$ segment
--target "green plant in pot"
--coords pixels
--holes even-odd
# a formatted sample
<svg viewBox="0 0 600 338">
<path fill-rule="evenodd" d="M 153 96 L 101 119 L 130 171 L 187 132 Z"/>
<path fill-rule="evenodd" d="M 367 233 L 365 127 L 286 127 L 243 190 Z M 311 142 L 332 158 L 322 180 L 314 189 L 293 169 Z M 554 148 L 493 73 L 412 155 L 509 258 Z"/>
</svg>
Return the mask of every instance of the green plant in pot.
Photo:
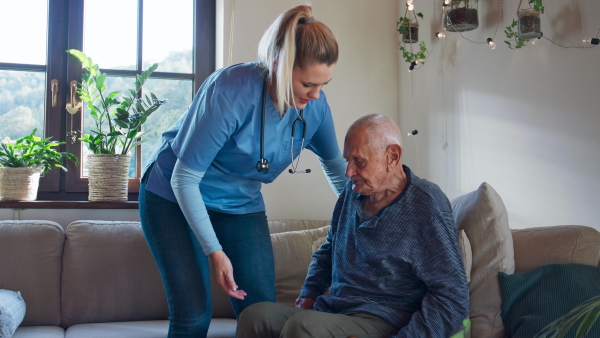
<svg viewBox="0 0 600 338">
<path fill-rule="evenodd" d="M 526 46 L 526 43 L 532 39 L 538 39 L 542 36 L 540 19 L 539 15 L 544 13 L 544 9 L 543 0 L 529 0 L 528 3 L 530 7 L 525 9 L 520 9 L 521 2 L 517 13 L 517 20 L 513 19 L 512 24 L 505 28 L 505 33 L 508 40 L 504 40 L 510 49 L 517 49 Z"/>
<path fill-rule="evenodd" d="M 478 0 L 453 0 L 445 2 L 445 8 L 446 12 L 445 29 L 452 32 L 460 32 L 473 30 L 479 27 L 478 16 Z"/>
<path fill-rule="evenodd" d="M 78 85 L 78 92 L 80 99 L 86 103 L 95 124 L 92 134 L 85 134 L 80 138 L 94 154 L 115 154 L 128 155 L 131 149 L 144 142 L 140 139 L 145 133 L 140 133 L 140 128 L 151 114 L 167 101 L 159 100 L 152 92 L 143 98 L 139 98 L 143 85 L 158 66 L 156 63 L 136 77 L 135 88 L 126 90 L 119 101 L 120 90 L 106 93 L 106 73 L 102 73 L 99 66 L 81 51 L 72 49 L 67 51 L 81 62 L 84 70 L 81 81 Z"/>
<path fill-rule="evenodd" d="M 141 137 L 147 133 L 140 129 L 150 115 L 166 103 L 166 100 L 160 100 L 152 93 L 147 94 L 142 97 L 142 87 L 159 65 L 155 63 L 136 77 L 134 88 L 118 91 L 106 92 L 106 74 L 101 71 L 99 66 L 82 51 L 71 49 L 66 51 L 79 60 L 83 67 L 83 71 L 81 81 L 78 85 L 77 93 L 92 117 L 94 124 L 90 134 L 84 133 L 79 140 L 85 143 L 92 154 L 87 157 L 89 192 L 88 197 L 90 201 L 127 201 L 128 185 L 128 174 L 130 151 L 143 142 Z"/>
<path fill-rule="evenodd" d="M 397 23 L 397 30 L 402 36 L 402 41 L 405 43 L 413 43 L 418 42 L 418 31 L 419 25 L 417 19 L 417 17 L 423 18 L 424 17 L 422 13 L 415 13 L 412 11 L 410 11 L 414 13 L 414 18 L 412 19 L 407 16 L 400 17 Z"/>
<path fill-rule="evenodd" d="M 586 337 L 594 325 L 600 325 L 597 322 L 600 317 L 600 294 L 579 305 L 563 316 L 555 320 L 542 329 L 534 338 L 564 338 L 579 321 L 579 325 L 575 333 L 575 338 L 581 338 Z"/>
<path fill-rule="evenodd" d="M 60 151 L 56 148 L 66 142 L 61 142 L 53 141 L 51 137 L 47 138 L 42 138 L 35 135 L 38 129 L 33 129 L 32 133 L 15 140 L 5 139 L 0 141 L 0 200 L 35 200 L 37 195 L 40 173 L 47 172 L 56 167 L 67 170 L 61 163 L 65 157 L 71 160 L 77 165 L 79 164 L 77 158 L 73 154 Z"/>
</svg>

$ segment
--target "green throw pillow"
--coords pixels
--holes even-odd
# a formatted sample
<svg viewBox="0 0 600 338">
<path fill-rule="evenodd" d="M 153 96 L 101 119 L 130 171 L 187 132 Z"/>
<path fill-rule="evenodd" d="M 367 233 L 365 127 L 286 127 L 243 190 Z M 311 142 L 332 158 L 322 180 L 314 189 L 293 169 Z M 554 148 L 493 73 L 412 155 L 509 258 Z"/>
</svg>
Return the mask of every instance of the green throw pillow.
<svg viewBox="0 0 600 338">
<path fill-rule="evenodd" d="M 533 337 L 547 325 L 556 319 L 564 315 L 583 302 L 600 294 L 600 267 L 576 264 L 548 264 L 527 272 L 508 275 L 500 271 L 498 275 L 502 298 L 502 317 L 507 337 L 524 337 L 529 338 Z M 595 323 L 587 337 L 600 337 L 600 323 Z M 576 329 L 581 322 L 577 322 L 566 337 L 575 337 Z"/>
</svg>

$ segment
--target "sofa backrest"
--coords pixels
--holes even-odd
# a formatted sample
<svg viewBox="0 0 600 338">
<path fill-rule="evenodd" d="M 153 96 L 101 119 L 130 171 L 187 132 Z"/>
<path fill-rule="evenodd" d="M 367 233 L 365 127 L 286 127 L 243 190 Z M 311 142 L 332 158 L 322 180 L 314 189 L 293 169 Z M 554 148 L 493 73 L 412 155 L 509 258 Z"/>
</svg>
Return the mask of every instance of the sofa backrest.
<svg viewBox="0 0 600 338">
<path fill-rule="evenodd" d="M 546 264 L 579 264 L 600 266 L 600 232 L 593 228 L 581 225 L 562 225 L 560 226 L 541 227 L 524 229 L 511 229 L 512 233 L 514 248 L 515 266 L 515 273 L 526 272 Z"/>
<path fill-rule="evenodd" d="M 83 323 L 168 319 L 168 310 L 164 288 L 155 262 L 147 245 L 139 222 L 99 221 L 83 221 L 75 221 L 67 226 L 63 257 L 61 305 L 61 325 L 65 328 L 72 325 Z"/>
<path fill-rule="evenodd" d="M 20 292 L 26 304 L 26 313 L 21 325 L 25 326 L 42 325 L 60 325 L 60 289 L 61 259 L 65 235 L 64 229 L 57 223 L 50 221 L 29 220 L 25 221 L 0 221 L 0 289 L 6 289 Z"/>
</svg>

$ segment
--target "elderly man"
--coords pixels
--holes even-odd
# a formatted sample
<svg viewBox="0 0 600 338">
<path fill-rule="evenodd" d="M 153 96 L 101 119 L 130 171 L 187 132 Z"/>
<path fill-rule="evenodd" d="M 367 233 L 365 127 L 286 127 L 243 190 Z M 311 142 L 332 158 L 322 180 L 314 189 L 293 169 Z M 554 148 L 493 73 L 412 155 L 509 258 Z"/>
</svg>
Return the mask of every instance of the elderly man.
<svg viewBox="0 0 600 338">
<path fill-rule="evenodd" d="M 258 303 L 246 309 L 240 316 L 237 333 L 237 338 L 292 337 L 449 337 L 461 327 L 462 321 L 469 315 L 469 301 L 468 288 L 450 204 L 444 193 L 434 184 L 418 177 L 401 161 L 402 150 L 400 129 L 388 118 L 381 115 L 368 115 L 357 120 L 348 130 L 344 146 L 344 156 L 348 163 L 346 173 L 350 179 L 336 204 L 326 242 L 313 255 L 309 270 L 295 308 L 273 303 Z"/>
</svg>

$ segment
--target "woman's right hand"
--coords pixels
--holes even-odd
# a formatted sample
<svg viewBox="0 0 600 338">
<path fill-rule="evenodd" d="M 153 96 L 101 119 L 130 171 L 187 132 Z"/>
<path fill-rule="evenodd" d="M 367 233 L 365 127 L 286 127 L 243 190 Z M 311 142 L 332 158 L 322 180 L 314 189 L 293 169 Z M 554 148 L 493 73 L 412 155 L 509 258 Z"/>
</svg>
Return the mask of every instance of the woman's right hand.
<svg viewBox="0 0 600 338">
<path fill-rule="evenodd" d="M 210 254 L 209 256 L 212 262 L 216 283 L 231 297 L 238 299 L 243 300 L 247 293 L 241 290 L 238 290 L 238 287 L 234 280 L 233 275 L 233 269 L 230 261 L 226 254 L 222 250 L 218 250 Z"/>
</svg>

